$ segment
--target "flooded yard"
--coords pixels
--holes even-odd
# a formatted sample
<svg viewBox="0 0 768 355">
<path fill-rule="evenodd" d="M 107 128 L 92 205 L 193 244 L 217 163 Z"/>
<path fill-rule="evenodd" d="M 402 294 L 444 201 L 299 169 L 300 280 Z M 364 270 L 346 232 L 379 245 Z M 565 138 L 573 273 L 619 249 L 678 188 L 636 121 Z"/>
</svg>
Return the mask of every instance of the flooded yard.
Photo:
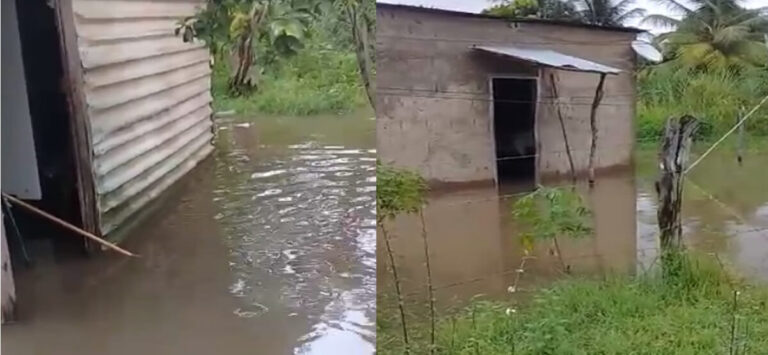
<svg viewBox="0 0 768 355">
<path fill-rule="evenodd" d="M 374 123 L 367 112 L 346 116 L 233 118 L 217 119 L 217 150 L 178 185 L 149 219 L 127 237 L 124 247 L 141 255 L 139 259 L 128 259 L 109 253 L 88 259 L 72 258 L 37 263 L 34 268 L 16 271 L 20 322 L 3 327 L 2 353 L 21 354 L 326 354 L 330 352 L 362 354 L 373 353 L 375 338 L 375 158 Z"/>
<path fill-rule="evenodd" d="M 430 240 L 432 273 L 438 308 L 444 311 L 465 305 L 476 295 L 484 299 L 502 300 L 509 297 L 508 287 L 513 284 L 524 253 L 512 215 L 511 205 L 517 196 L 514 192 L 499 192 L 493 187 L 451 191 L 440 191 L 431 193 L 425 217 Z M 764 169 L 768 162 L 768 156 L 761 151 L 746 155 L 743 166 L 739 166 L 733 153 L 726 150 L 712 156 L 693 171 L 685 188 L 683 209 L 684 237 L 691 248 L 716 255 L 730 268 L 751 279 L 768 282 L 768 189 L 764 188 Z M 656 151 L 642 150 L 637 154 L 635 171 L 618 172 L 600 177 L 592 191 L 580 186 L 589 207 L 593 210 L 595 236 L 577 241 L 560 239 L 563 258 L 574 275 L 604 275 L 610 273 L 640 273 L 657 261 L 656 194 L 653 183 L 657 176 Z M 426 302 L 426 283 L 420 225 L 417 217 L 405 216 L 390 224 L 394 238 L 392 244 L 407 299 L 414 303 Z M 550 252 L 550 243 L 540 243 L 526 265 L 516 292 L 523 295 L 563 277 L 558 258 Z M 380 298 L 393 300 L 391 276 L 386 268 L 378 267 Z M 376 249 L 380 260 L 387 260 L 384 248 Z"/>
</svg>

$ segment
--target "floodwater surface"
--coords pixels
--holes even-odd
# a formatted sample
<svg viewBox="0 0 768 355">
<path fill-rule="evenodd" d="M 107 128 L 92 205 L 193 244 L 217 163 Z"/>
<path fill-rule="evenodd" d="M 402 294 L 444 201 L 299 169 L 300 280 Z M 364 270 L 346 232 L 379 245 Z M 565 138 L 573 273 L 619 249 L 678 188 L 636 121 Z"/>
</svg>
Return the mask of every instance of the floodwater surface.
<svg viewBox="0 0 768 355">
<path fill-rule="evenodd" d="M 511 206 L 517 195 L 489 187 L 431 193 L 425 217 L 429 240 L 432 275 L 438 307 L 445 309 L 462 306 L 475 296 L 500 300 L 510 297 L 510 286 L 517 285 L 513 291 L 522 296 L 563 276 L 563 268 L 549 243 L 539 243 L 530 257 L 524 255 L 518 231 L 511 213 Z M 684 238 L 689 247 L 719 258 L 727 267 L 744 276 L 759 281 L 768 281 L 768 189 L 764 186 L 768 155 L 763 152 L 753 152 L 745 157 L 744 166 L 738 166 L 734 154 L 726 149 L 711 156 L 693 170 L 685 187 L 683 210 Z M 611 273 L 633 274 L 642 272 L 657 264 L 656 194 L 653 185 L 657 172 L 655 151 L 642 151 L 636 156 L 636 169 L 600 176 L 593 189 L 578 187 L 593 212 L 594 236 L 579 240 L 558 239 L 564 261 L 571 273 L 585 275 L 603 275 Z M 393 237 L 392 244 L 404 291 L 411 302 L 425 302 L 426 277 L 420 221 L 416 216 L 404 216 L 387 225 Z M 388 260 L 383 243 L 379 243 L 378 258 L 382 263 L 378 270 L 379 296 L 388 301 L 394 300 L 392 282 L 389 269 L 384 267 L 384 260 Z"/>
<path fill-rule="evenodd" d="M 270 117 L 217 120 L 217 150 L 177 186 L 151 217 L 127 237 L 124 247 L 142 256 L 131 260 L 108 252 L 91 259 L 40 260 L 34 268 L 16 271 L 20 321 L 2 328 L 2 351 L 11 354 L 373 354 L 375 339 L 375 158 L 374 123 L 367 112 L 344 117 Z"/>
</svg>

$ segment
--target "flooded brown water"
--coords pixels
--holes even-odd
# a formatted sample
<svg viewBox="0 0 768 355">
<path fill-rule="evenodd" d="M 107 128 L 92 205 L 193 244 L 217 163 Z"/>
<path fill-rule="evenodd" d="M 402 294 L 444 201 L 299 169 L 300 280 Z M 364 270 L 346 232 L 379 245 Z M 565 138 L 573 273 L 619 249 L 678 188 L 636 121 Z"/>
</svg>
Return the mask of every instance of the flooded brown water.
<svg viewBox="0 0 768 355">
<path fill-rule="evenodd" d="M 142 255 L 141 259 L 128 259 L 108 253 L 94 258 L 41 261 L 33 268 L 16 272 L 20 322 L 2 328 L 2 354 L 373 354 L 375 339 L 375 158 L 374 125 L 369 113 L 356 113 L 348 117 L 264 118 L 218 120 L 217 151 L 179 185 L 153 216 L 127 238 L 125 247 Z"/>
<path fill-rule="evenodd" d="M 500 192 L 494 187 L 433 193 L 424 214 L 430 239 L 432 272 L 438 306 L 442 309 L 465 305 L 472 297 L 480 295 L 492 299 L 509 298 L 508 287 L 513 284 L 524 255 L 510 207 L 516 197 Z M 768 281 L 768 190 L 765 186 L 765 168 L 768 164 L 768 155 L 756 152 L 747 156 L 743 166 L 739 167 L 733 153 L 720 153 L 713 156 L 692 171 L 691 180 L 721 202 L 715 202 L 690 184 L 686 185 L 684 207 L 684 231 L 686 242 L 691 248 L 715 254 L 728 266 L 745 276 L 757 280 Z M 601 176 L 592 191 L 580 186 L 586 202 L 593 209 L 595 233 L 593 237 L 576 241 L 560 239 L 563 257 L 573 274 L 600 275 L 611 273 L 633 274 L 647 269 L 657 261 L 656 195 L 653 186 L 656 173 L 655 151 L 643 151 L 637 155 L 636 170 Z M 405 292 L 411 300 L 425 300 L 425 276 L 423 247 L 418 218 L 406 215 L 389 224 L 394 236 L 393 245 Z M 533 259 L 528 260 L 517 290 L 524 294 L 563 277 L 558 258 L 550 252 L 550 244 L 536 246 Z M 380 297 L 391 296 L 392 284 L 389 272 L 382 264 L 378 271 Z M 384 247 L 376 249 L 380 260 L 387 260 Z"/>
</svg>

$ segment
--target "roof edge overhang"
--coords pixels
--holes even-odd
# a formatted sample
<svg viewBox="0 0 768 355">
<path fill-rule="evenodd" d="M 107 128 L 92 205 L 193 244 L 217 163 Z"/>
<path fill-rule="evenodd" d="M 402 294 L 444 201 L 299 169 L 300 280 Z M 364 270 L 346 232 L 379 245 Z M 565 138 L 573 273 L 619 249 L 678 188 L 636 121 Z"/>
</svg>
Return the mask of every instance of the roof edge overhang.
<svg viewBox="0 0 768 355">
<path fill-rule="evenodd" d="M 565 54 L 551 49 L 531 48 L 527 48 L 508 45 L 502 46 L 494 46 L 472 45 L 470 48 L 474 50 L 512 58 L 531 63 L 539 66 L 543 66 L 561 70 L 603 74 L 616 75 L 622 72 L 622 70 L 577 57 Z"/>
</svg>

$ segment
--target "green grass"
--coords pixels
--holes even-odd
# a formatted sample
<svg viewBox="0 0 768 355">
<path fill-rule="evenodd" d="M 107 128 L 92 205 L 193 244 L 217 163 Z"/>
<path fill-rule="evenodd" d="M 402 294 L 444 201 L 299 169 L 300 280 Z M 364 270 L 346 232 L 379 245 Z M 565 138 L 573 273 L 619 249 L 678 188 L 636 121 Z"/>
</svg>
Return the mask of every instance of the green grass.
<svg viewBox="0 0 768 355">
<path fill-rule="evenodd" d="M 238 97 L 233 97 L 227 93 L 227 67 L 219 62 L 214 69 L 213 88 L 214 106 L 217 111 L 235 110 L 238 115 L 252 115 L 261 113 L 300 116 L 328 113 L 343 113 L 367 105 L 364 90 L 360 81 L 354 53 L 313 47 L 308 47 L 292 57 L 284 58 L 267 68 L 262 77 L 257 91 Z"/>
<path fill-rule="evenodd" d="M 620 276 L 606 279 L 570 278 L 535 292 L 531 299 L 519 305 L 509 302 L 475 302 L 461 312 L 440 317 L 437 346 L 439 354 L 493 355 L 512 354 L 726 354 L 732 344 L 742 352 L 745 345 L 749 354 L 768 354 L 768 288 L 764 286 L 750 286 L 740 283 L 732 288 L 731 282 L 717 264 L 702 260 L 683 263 L 677 276 L 665 279 L 658 275 L 638 277 Z M 399 318 L 385 308 L 378 311 L 377 328 L 378 354 L 403 354 Z M 412 354 L 429 354 L 428 345 L 424 333 L 429 328 L 411 319 Z M 737 321 L 735 341 L 731 342 L 731 320 L 735 313 Z M 733 289 L 741 290 L 734 314 Z M 514 314 L 506 309 L 517 309 Z"/>
<path fill-rule="evenodd" d="M 757 68 L 738 74 L 726 72 L 708 72 L 676 71 L 672 68 L 659 67 L 642 69 L 638 74 L 638 96 L 636 126 L 636 136 L 638 141 L 656 141 L 662 135 L 667 118 L 674 115 L 691 114 L 700 120 L 701 124 L 697 134 L 699 138 L 709 138 L 722 135 L 734 125 L 742 109 L 749 110 L 768 94 L 768 70 Z M 764 136 L 768 135 L 768 104 L 747 121 L 747 130 L 751 135 Z"/>
</svg>

